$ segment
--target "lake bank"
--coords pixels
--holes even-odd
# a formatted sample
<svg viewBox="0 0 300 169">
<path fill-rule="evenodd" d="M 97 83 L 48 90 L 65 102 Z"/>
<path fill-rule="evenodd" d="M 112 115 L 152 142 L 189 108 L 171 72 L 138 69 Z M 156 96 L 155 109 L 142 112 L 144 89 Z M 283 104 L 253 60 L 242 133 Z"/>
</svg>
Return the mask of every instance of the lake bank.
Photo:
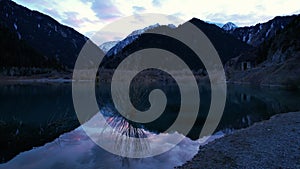
<svg viewBox="0 0 300 169">
<path fill-rule="evenodd" d="M 197 155 L 193 157 L 193 159 L 182 166 L 177 168 L 189 169 L 190 168 L 300 168 L 300 112 L 292 112 L 290 113 L 274 115 L 270 120 L 259 122 L 248 128 L 239 130 L 231 134 L 225 136 L 206 145 L 201 147 Z"/>
<path fill-rule="evenodd" d="M 62 75 L 58 75 L 52 76 L 48 75 L 26 76 L 11 76 L 13 77 L 7 76 L 0 76 L 0 84 L 6 84 L 39 83 L 71 83 L 75 81 L 72 78 L 72 74 L 66 74 Z M 262 84 L 253 84 L 249 82 L 247 82 L 227 80 L 226 83 L 228 85 L 237 85 L 253 87 L 267 88 L 271 88 L 287 90 L 298 90 L 300 89 L 300 85 L 292 85 L 276 83 Z M 157 77 L 153 78 L 153 75 L 150 79 L 149 76 L 139 76 L 138 84 L 142 84 L 146 85 L 151 84 L 162 84 L 167 86 L 170 85 L 176 85 L 177 83 L 167 78 L 167 79 Z M 110 71 L 105 72 L 102 77 L 102 74 L 100 79 L 100 76 L 96 77 L 96 83 L 99 84 L 110 84 L 112 80 L 108 77 L 111 77 L 113 73 Z M 209 85 L 210 81 L 208 76 L 195 76 L 195 78 L 198 84 Z M 81 78 L 83 79 L 78 82 L 92 82 L 91 80 L 86 78 Z M 179 80 L 185 81 L 185 77 L 184 76 Z M 120 78 L 120 83 L 124 83 L 124 78 L 122 81 Z M 214 83 L 217 84 L 218 82 Z"/>
</svg>

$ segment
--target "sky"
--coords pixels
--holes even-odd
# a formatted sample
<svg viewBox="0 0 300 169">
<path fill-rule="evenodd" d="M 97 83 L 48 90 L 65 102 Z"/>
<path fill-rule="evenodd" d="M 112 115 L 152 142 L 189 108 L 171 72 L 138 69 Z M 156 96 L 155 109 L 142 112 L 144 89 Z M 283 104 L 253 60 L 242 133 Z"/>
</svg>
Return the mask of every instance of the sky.
<svg viewBox="0 0 300 169">
<path fill-rule="evenodd" d="M 49 15 L 61 23 L 71 27 L 88 37 L 90 37 L 101 28 L 123 17 L 148 13 L 156 13 L 168 15 L 180 18 L 182 20 L 186 21 L 194 17 L 198 18 L 205 21 L 225 24 L 230 21 L 241 27 L 242 26 L 249 26 L 268 21 L 276 16 L 296 14 L 300 13 L 300 0 L 216 0 L 197 0 L 118 0 L 43 0 L 13 0 L 17 3 L 27 7 L 32 10 L 36 10 L 45 14 Z M 171 19 L 170 24 L 173 22 Z"/>
</svg>

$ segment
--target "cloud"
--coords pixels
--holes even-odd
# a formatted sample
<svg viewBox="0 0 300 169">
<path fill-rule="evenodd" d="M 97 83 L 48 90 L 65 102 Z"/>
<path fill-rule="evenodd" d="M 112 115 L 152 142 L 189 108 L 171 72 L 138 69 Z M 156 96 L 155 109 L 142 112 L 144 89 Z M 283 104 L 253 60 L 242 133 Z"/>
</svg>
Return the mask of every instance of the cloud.
<svg viewBox="0 0 300 169">
<path fill-rule="evenodd" d="M 94 2 L 96 0 L 79 0 L 83 3 Z"/>
<path fill-rule="evenodd" d="M 133 6 L 132 8 L 134 12 L 134 13 L 138 13 L 143 12 L 146 10 L 144 7 L 138 6 Z"/>
<path fill-rule="evenodd" d="M 39 0 L 38 3 L 33 3 L 32 0 L 15 0 L 17 3 L 26 4 L 26 6 L 30 4 L 34 5 L 33 6 L 37 5 L 35 6 L 41 6 L 39 5 L 45 6 L 49 6 L 47 7 L 53 6 L 55 2 L 51 1 L 43 0 Z"/>
<path fill-rule="evenodd" d="M 161 1 L 159 0 L 152 0 L 152 5 L 156 7 L 160 7 L 161 5 Z"/>
<path fill-rule="evenodd" d="M 257 11 L 266 11 L 266 8 L 262 5 L 256 5 L 256 7 L 255 7 Z"/>
<path fill-rule="evenodd" d="M 67 23 L 71 26 L 76 26 L 77 30 L 84 34 L 90 32 L 94 32 L 106 25 L 111 23 L 120 17 L 134 15 L 138 18 L 140 13 L 157 13 L 169 15 L 171 22 L 176 22 L 176 18 L 180 17 L 182 20 L 186 21 L 194 17 L 198 18 L 205 21 L 224 23 L 231 21 L 240 26 L 249 26 L 268 21 L 276 16 L 289 15 L 297 13 L 298 15 L 300 12 L 300 1 L 292 0 L 277 0 L 271 6 L 269 0 L 236 1 L 232 0 L 222 1 L 219 0 L 199 1 L 199 5 L 195 5 L 195 0 L 144 0 L 136 1 L 132 0 L 128 1 L 120 0 L 51 0 L 52 1 L 44 0 L 14 0 L 14 1 L 27 7 L 47 14 L 55 18 L 60 22 Z M 64 13 L 66 12 L 74 12 L 78 13 L 77 15 L 70 13 Z M 74 24 L 70 23 L 75 20 Z M 81 22 L 86 21 L 85 24 Z"/>
<path fill-rule="evenodd" d="M 239 26 L 240 25 L 251 25 L 253 22 L 253 20 L 257 21 L 257 23 L 262 22 L 266 22 L 264 21 L 269 20 L 273 18 L 272 16 L 264 15 L 258 15 L 254 13 L 244 14 L 231 14 L 227 15 L 223 13 L 214 13 L 207 15 L 206 19 L 210 21 L 223 23 L 232 22 Z"/>
<path fill-rule="evenodd" d="M 55 18 L 56 19 L 63 19 L 63 18 L 57 11 L 53 9 L 48 9 L 46 8 L 42 10 L 42 12 L 48 15 L 50 15 L 50 16 Z"/>
<path fill-rule="evenodd" d="M 92 4 L 91 8 L 96 14 L 99 19 L 105 20 L 109 20 L 121 17 L 122 15 L 122 14 L 119 10 L 114 4 L 111 0 L 104 0 L 106 1 L 99 0 L 101 1 L 96 1 L 92 2 Z"/>
<path fill-rule="evenodd" d="M 182 22 L 182 21 L 181 17 L 184 16 L 182 13 L 178 12 L 173 14 L 172 14 L 168 16 L 169 20 L 173 23 L 171 24 L 181 24 Z"/>
<path fill-rule="evenodd" d="M 300 10 L 296 10 L 298 11 L 294 11 L 293 14 L 300 14 Z"/>
<path fill-rule="evenodd" d="M 75 12 L 65 12 L 64 14 L 66 17 L 66 19 L 63 19 L 62 22 L 68 25 L 72 25 L 70 26 L 79 28 L 81 25 L 82 24 L 88 21 L 90 21 L 86 18 L 81 19 L 77 16 L 79 16 L 79 13 Z"/>
<path fill-rule="evenodd" d="M 54 17 L 56 19 L 62 19 L 62 16 L 59 14 L 57 6 L 59 6 L 55 1 L 39 0 L 37 4 L 37 2 L 33 2 L 30 0 L 15 0 L 15 2 L 23 5 L 31 9 L 36 10 L 51 16 L 52 17 Z"/>
</svg>

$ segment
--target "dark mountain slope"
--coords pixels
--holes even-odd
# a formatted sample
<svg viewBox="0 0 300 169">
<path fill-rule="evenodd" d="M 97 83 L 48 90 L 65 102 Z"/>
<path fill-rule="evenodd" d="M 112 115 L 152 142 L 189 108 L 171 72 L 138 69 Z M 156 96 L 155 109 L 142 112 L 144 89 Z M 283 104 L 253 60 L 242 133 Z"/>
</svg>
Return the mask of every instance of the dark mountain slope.
<svg viewBox="0 0 300 169">
<path fill-rule="evenodd" d="M 0 25 L 0 60 L 1 74 L 6 75 L 12 75 L 17 73 L 19 75 L 29 75 L 35 73 L 44 73 L 52 69 L 58 70 L 62 70 L 62 65 L 58 64 L 55 59 L 50 59 L 40 54 L 35 50 L 31 47 L 27 45 L 24 41 L 18 39 L 18 36 L 10 31 L 2 25 Z M 13 69 L 11 68 L 15 68 L 14 72 L 9 70 Z M 31 69 L 35 69 L 35 72 L 29 70 Z M 18 70 L 18 72 L 15 71 Z"/>
<path fill-rule="evenodd" d="M 190 67 L 192 69 L 196 71 L 199 69 L 203 68 L 201 61 L 198 58 L 190 49 L 181 42 L 172 38 L 167 36 L 150 33 L 147 31 L 140 35 L 129 44 L 117 53 L 116 53 L 111 56 L 104 59 L 102 65 L 109 69 L 116 68 L 121 61 L 129 55 L 137 51 L 148 48 L 158 48 L 167 50 L 174 53 L 186 62 Z M 222 29 L 213 24 L 209 24 L 205 22 L 195 18 L 189 21 L 205 33 L 215 47 L 223 63 L 225 63 L 230 59 L 237 56 L 243 52 L 254 48 L 237 39 Z M 181 34 L 183 29 L 180 29 L 186 25 L 184 24 L 176 28 L 171 28 L 167 26 L 159 26 L 150 30 L 150 32 L 156 32 L 164 34 L 173 33 Z M 162 61 L 167 63 L 170 61 L 164 60 L 162 57 Z M 191 41 L 197 41 L 197 39 L 191 39 Z M 110 51 L 114 51 L 113 47 Z"/>
<path fill-rule="evenodd" d="M 0 0 L 0 24 L 8 28 L 11 32 L 16 34 L 19 40 L 22 40 L 41 54 L 52 60 L 53 59 L 57 60 L 60 63 L 68 68 L 73 68 L 74 64 L 79 53 L 87 38 L 73 29 L 66 26 L 62 25 L 50 17 L 36 11 L 32 11 L 28 9 L 9 0 Z"/>
<path fill-rule="evenodd" d="M 300 85 L 300 20 L 300 15 L 298 15 L 285 29 L 269 40 L 264 42 L 259 48 L 250 52 L 244 54 L 230 61 L 226 65 L 227 71 L 230 81 L 253 83 L 265 85 L 282 85 L 294 88 Z M 251 66 L 251 68 L 243 71 L 241 68 L 243 63 L 248 62 Z"/>
<path fill-rule="evenodd" d="M 212 24 L 208 24 L 205 22 L 196 18 L 193 18 L 193 19 L 189 21 L 199 28 L 199 29 L 203 31 L 210 40 L 216 49 L 223 63 L 225 63 L 230 59 L 237 56 L 241 53 L 249 50 L 253 48 L 252 47 L 230 35 L 225 31 L 217 26 Z"/>
<path fill-rule="evenodd" d="M 271 20 L 265 23 L 261 23 L 254 25 L 256 26 L 244 27 L 240 27 L 233 30 L 229 30 L 228 32 L 237 38 L 253 46 L 258 46 L 264 42 L 264 41 L 268 40 L 277 34 L 282 30 L 292 21 L 296 18 L 296 14 L 291 16 L 278 16 Z"/>
</svg>

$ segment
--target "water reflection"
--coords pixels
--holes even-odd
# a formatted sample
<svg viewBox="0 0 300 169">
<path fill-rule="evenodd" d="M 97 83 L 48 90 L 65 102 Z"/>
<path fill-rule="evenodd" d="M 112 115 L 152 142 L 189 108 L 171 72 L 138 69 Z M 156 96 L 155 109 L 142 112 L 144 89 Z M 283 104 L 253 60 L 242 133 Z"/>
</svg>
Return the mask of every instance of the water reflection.
<svg viewBox="0 0 300 169">
<path fill-rule="evenodd" d="M 170 151 L 155 157 L 139 159 L 125 158 L 112 154 L 104 150 L 94 143 L 85 133 L 81 126 L 74 131 L 64 134 L 54 141 L 43 146 L 27 152 L 22 153 L 7 163 L 0 165 L 0 168 L 23 168 L 27 169 L 38 168 L 59 168 L 63 169 L 74 168 L 85 168 L 89 169 L 100 168 L 137 168 L 149 169 L 161 167 L 164 168 L 172 168 L 175 166 L 183 164 L 187 160 L 193 157 L 197 152 L 200 143 L 186 138 L 175 148 Z M 144 131 L 131 125 L 125 120 L 116 118 L 108 118 L 110 125 L 115 126 L 114 131 L 107 131 L 104 127 L 103 131 L 107 134 L 101 134 L 102 138 L 109 143 L 116 145 L 116 148 L 130 152 L 134 149 L 134 151 L 146 151 L 148 146 L 145 142 L 136 143 L 131 147 L 125 139 L 121 141 L 117 138 L 116 140 L 108 140 L 113 132 L 119 132 L 136 137 L 142 137 L 150 136 L 149 139 L 155 139 L 157 144 L 155 147 L 160 148 L 171 139 L 175 139 L 182 136 L 178 133 L 168 134 L 156 134 Z M 99 130 L 97 123 L 98 123 L 96 115 L 88 123 L 89 129 L 97 134 Z"/>
<path fill-rule="evenodd" d="M 76 119 L 73 107 L 71 93 L 71 89 L 69 84 L 61 84 L 57 85 L 53 84 L 14 84 L 12 85 L 0 85 L 0 124 L 1 136 L 0 145 L 2 162 L 6 162 L 19 153 L 42 145 L 48 142 L 50 143 L 42 147 L 23 153 L 7 163 L 0 166 L 4 168 L 14 168 L 22 166 L 40 166 L 38 168 L 56 167 L 57 168 L 70 168 L 77 165 L 83 167 L 116 168 L 124 166 L 145 166 L 146 164 L 155 163 L 150 168 L 156 168 L 160 165 L 170 168 L 170 165 L 179 165 L 193 156 L 189 151 L 196 153 L 201 140 L 199 142 L 199 135 L 210 105 L 210 89 L 205 86 L 200 86 L 201 95 L 201 101 L 200 110 L 196 122 L 187 137 L 178 146 L 174 147 L 171 151 L 157 157 L 146 160 L 135 161 L 131 159 L 120 158 L 109 153 L 95 145 L 84 133 L 82 128 L 75 129 L 79 124 Z M 216 132 L 228 133 L 241 128 L 247 127 L 258 121 L 265 120 L 274 114 L 300 110 L 299 99 L 300 101 L 300 95 L 299 91 L 289 91 L 274 89 L 269 89 L 246 86 L 229 85 L 228 90 L 227 101 L 224 113 Z M 168 105 L 163 115 L 152 123 L 144 124 L 136 124 L 123 118 L 117 113 L 112 103 L 107 94 L 110 90 L 109 86 L 98 86 L 104 89 L 99 91 L 102 99 L 99 99 L 99 106 L 108 123 L 114 130 L 103 129 L 101 130 L 109 136 L 115 133 L 120 133 L 126 136 L 140 138 L 140 142 L 133 143 L 136 145 L 128 146 L 128 141 L 118 137 L 112 140 L 102 137 L 109 143 L 114 145 L 116 150 L 124 152 L 143 152 L 147 153 L 152 148 L 147 142 L 141 141 L 144 138 L 155 139 L 157 149 L 164 147 L 168 143 L 168 139 L 175 139 L 182 136 L 180 130 L 167 133 L 164 132 L 176 118 L 179 107 L 180 98 L 177 95 L 171 94 L 176 92 L 176 87 L 162 87 L 168 94 Z M 135 106 L 141 110 L 145 109 L 149 106 L 146 93 L 152 89 L 151 87 L 138 95 L 139 100 L 133 100 Z M 74 130 L 61 136 L 53 142 L 60 134 Z M 51 162 L 47 162 L 46 158 L 51 159 Z M 45 154 L 45 159 L 40 158 Z"/>
<path fill-rule="evenodd" d="M 6 162 L 21 152 L 29 150 L 34 147 L 41 146 L 48 142 L 53 140 L 63 133 L 70 131 L 79 126 L 77 119 L 72 103 L 71 89 L 69 84 L 49 84 L 43 83 L 41 84 L 0 84 L 0 151 L 0 162 Z"/>
<path fill-rule="evenodd" d="M 115 137 L 114 144 L 115 142 L 114 151 L 118 151 L 118 154 L 123 154 L 123 156 L 136 156 L 141 153 L 145 154 L 149 154 L 150 145 L 147 139 L 144 138 L 148 138 L 149 133 L 147 134 L 145 130 L 139 126 L 135 126 L 126 119 L 121 116 L 117 114 L 112 115 L 114 116 L 107 117 L 106 122 L 107 120 L 107 124 L 111 127 L 105 126 L 101 134 L 101 137 L 105 137 L 105 133 Z M 135 153 L 134 155 L 130 155 L 130 153 Z M 131 138 L 136 138 L 134 139 L 129 139 Z M 111 130 L 112 131 L 107 131 L 107 130 Z"/>
</svg>

